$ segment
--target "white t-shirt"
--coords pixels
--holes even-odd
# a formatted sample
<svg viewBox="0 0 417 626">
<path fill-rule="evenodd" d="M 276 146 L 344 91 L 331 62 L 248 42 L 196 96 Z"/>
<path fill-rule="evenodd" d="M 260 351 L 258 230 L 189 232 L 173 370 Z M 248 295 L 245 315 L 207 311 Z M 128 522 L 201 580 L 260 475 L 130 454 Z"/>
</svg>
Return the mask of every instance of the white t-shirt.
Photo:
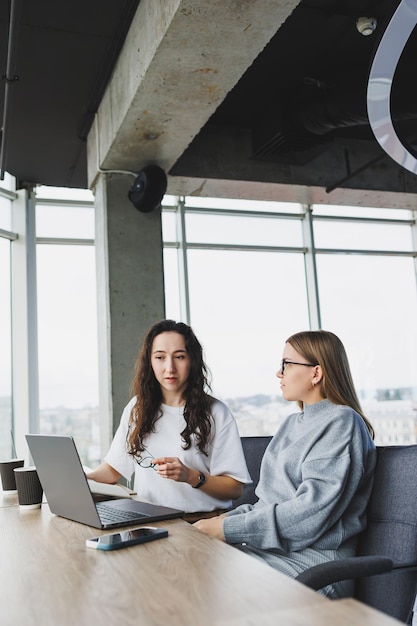
<svg viewBox="0 0 417 626">
<path fill-rule="evenodd" d="M 251 479 L 246 464 L 235 419 L 225 404 L 214 398 L 211 408 L 214 432 L 208 447 L 208 456 L 203 455 L 195 444 L 193 435 L 191 449 L 184 450 L 180 434 L 184 429 L 186 424 L 183 415 L 183 407 L 174 407 L 161 404 L 162 415 L 155 424 L 155 432 L 147 435 L 144 439 L 145 451 L 141 457 L 148 456 L 154 458 L 167 456 L 177 457 L 187 466 L 210 475 L 227 475 L 242 483 L 250 483 Z M 136 399 L 132 398 L 123 412 L 119 426 L 105 460 L 110 465 L 129 481 L 135 473 L 134 487 L 139 497 L 153 503 L 180 509 L 187 513 L 229 508 L 233 503 L 229 500 L 221 500 L 208 495 L 201 490 L 193 488 L 187 483 L 179 482 L 161 477 L 153 468 L 140 466 L 127 452 L 127 437 L 130 415 Z"/>
</svg>

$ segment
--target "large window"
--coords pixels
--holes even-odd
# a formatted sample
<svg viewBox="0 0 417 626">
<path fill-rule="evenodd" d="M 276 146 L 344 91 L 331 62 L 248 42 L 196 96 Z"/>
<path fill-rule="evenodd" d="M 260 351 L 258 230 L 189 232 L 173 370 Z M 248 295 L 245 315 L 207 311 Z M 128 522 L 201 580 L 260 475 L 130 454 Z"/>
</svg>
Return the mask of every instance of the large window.
<svg viewBox="0 0 417 626">
<path fill-rule="evenodd" d="M 12 361 L 11 338 L 11 253 L 10 247 L 15 235 L 11 231 L 11 208 L 14 194 L 11 190 L 12 182 L 8 176 L 0 185 L 0 292 L 1 296 L 0 319 L 0 458 L 11 458 L 14 453 L 13 426 L 12 399 Z"/>
<path fill-rule="evenodd" d="M 165 243 L 166 309 L 168 317 L 188 319 L 203 345 L 207 363 L 211 371 L 213 393 L 227 402 L 238 420 L 241 434 L 267 434 L 276 430 L 277 421 L 285 417 L 294 407 L 283 401 L 276 376 L 282 345 L 290 333 L 309 326 L 309 312 L 305 281 L 305 266 L 302 222 L 304 211 L 300 205 L 241 201 L 217 201 L 216 208 L 210 207 L 209 200 L 190 198 L 190 206 L 179 203 L 176 214 L 173 208 L 167 208 L 163 215 L 163 231 Z M 174 249 L 178 250 L 178 264 L 174 263 Z M 178 282 L 176 289 L 172 282 L 177 278 Z"/>
<path fill-rule="evenodd" d="M 288 404 L 282 401 L 278 381 L 275 375 L 278 366 L 280 350 L 287 335 L 299 329 L 308 327 L 308 310 L 304 282 L 304 263 L 302 254 L 294 254 L 256 251 L 246 252 L 242 251 L 190 250 L 188 261 L 191 322 L 204 345 L 208 364 L 213 374 L 213 391 L 227 402 L 239 419 L 241 434 L 264 434 L 276 429 L 277 417 L 287 414 Z M 285 305 L 290 301 L 298 303 L 294 308 Z M 268 277 L 267 281 L 259 280 L 260 275 Z"/>
<path fill-rule="evenodd" d="M 322 326 L 334 330 L 349 348 L 352 367 L 363 407 L 375 428 L 379 444 L 408 444 L 417 442 L 417 295 L 413 236 L 414 221 L 412 212 L 403 210 L 356 209 L 357 218 L 353 219 L 354 210 L 344 209 L 346 220 L 340 219 L 341 207 L 336 220 L 329 217 L 328 210 L 318 207 L 313 210 L 319 215 L 314 222 Z"/>
<path fill-rule="evenodd" d="M 85 463 L 94 466 L 100 459 L 98 407 L 97 319 L 96 310 L 96 291 L 94 237 L 94 209 L 91 194 L 78 192 L 78 197 L 72 192 L 72 201 L 66 200 L 61 190 L 41 188 L 37 189 L 36 211 L 36 236 L 38 356 L 39 378 L 39 431 L 45 433 L 70 434 L 75 437 L 80 455 Z"/>
<path fill-rule="evenodd" d="M 88 191 L 47 187 L 16 191 L 14 178 L 7 175 L 0 188 L 0 291 L 2 295 L 0 312 L 0 454 L 3 459 L 26 450 L 24 435 L 27 431 L 74 435 L 83 463 L 94 466 L 100 459 L 98 405 L 98 348 L 96 300 L 96 278 L 94 236 L 94 205 L 92 193 Z"/>
<path fill-rule="evenodd" d="M 241 434 L 274 433 L 280 419 L 295 408 L 281 399 L 278 381 L 275 377 L 285 339 L 298 330 L 321 327 L 337 333 L 346 346 L 355 382 L 364 409 L 375 427 L 377 443 L 413 443 L 417 441 L 417 301 L 415 251 L 415 217 L 413 212 L 402 210 L 323 206 L 305 207 L 295 204 L 218 201 L 187 198 L 165 209 L 163 216 L 164 229 L 167 315 L 189 321 L 204 345 L 207 361 L 213 375 L 213 392 L 228 403 L 237 418 Z"/>
<path fill-rule="evenodd" d="M 12 436 L 11 373 L 12 369 L 11 356 L 11 329 L 10 306 L 10 242 L 4 238 L 0 238 L 0 289 L 2 306 L 0 308 L 0 421 L 0 458 L 11 458 L 12 454 Z"/>
<path fill-rule="evenodd" d="M 212 377 L 213 393 L 227 402 L 236 416 L 241 434 L 267 434 L 275 432 L 280 420 L 296 408 L 282 399 L 276 375 L 286 337 L 300 329 L 323 327 L 338 334 L 346 346 L 355 382 L 365 411 L 375 427 L 378 444 L 417 443 L 417 335 L 416 228 L 414 211 L 357 207 L 307 206 L 291 203 L 241 201 L 164 197 L 163 225 L 166 316 L 191 323 L 203 345 Z M 38 187 L 33 202 L 36 233 L 27 233 L 28 242 L 33 237 L 28 270 L 29 333 L 28 363 L 19 366 L 29 370 L 30 383 L 37 393 L 28 396 L 37 421 L 30 424 L 43 432 L 73 434 L 85 464 L 94 465 L 100 460 L 99 442 L 97 336 L 93 198 L 90 192 Z M 0 187 L 0 347 L 0 454 L 4 457 L 13 454 L 13 428 L 23 417 L 13 413 L 12 387 L 15 358 L 12 353 L 11 330 L 21 324 L 21 315 L 11 315 L 13 284 L 18 279 L 11 252 L 26 239 L 14 233 L 11 207 L 18 194 L 4 182 Z"/>
</svg>

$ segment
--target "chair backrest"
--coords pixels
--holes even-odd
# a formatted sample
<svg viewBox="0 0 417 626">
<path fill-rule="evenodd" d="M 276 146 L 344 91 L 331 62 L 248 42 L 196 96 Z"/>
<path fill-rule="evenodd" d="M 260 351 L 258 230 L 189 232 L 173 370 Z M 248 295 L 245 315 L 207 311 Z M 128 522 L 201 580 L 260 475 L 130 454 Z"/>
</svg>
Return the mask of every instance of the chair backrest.
<svg viewBox="0 0 417 626">
<path fill-rule="evenodd" d="M 272 438 L 272 436 L 241 436 L 241 441 L 248 469 L 253 482 L 249 485 L 245 485 L 243 493 L 241 497 L 233 502 L 233 507 L 235 507 L 245 503 L 254 504 L 257 500 L 255 493 L 255 489 L 258 483 L 261 463 L 265 450 Z"/>
<path fill-rule="evenodd" d="M 377 447 L 377 462 L 373 489 L 367 511 L 367 526 L 360 538 L 357 555 L 382 555 L 391 558 L 395 565 L 414 564 L 417 568 L 417 445 L 401 446 Z M 354 594 L 356 598 L 404 622 L 409 619 L 413 607 L 417 581 L 417 571 L 397 572 L 390 573 L 356 580 Z"/>
</svg>

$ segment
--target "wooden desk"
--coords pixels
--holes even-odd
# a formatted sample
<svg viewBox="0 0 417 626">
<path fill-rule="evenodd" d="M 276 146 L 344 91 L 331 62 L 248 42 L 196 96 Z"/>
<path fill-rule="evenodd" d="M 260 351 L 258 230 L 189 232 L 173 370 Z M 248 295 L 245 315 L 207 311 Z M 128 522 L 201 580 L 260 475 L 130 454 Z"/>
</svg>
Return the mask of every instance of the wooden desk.
<svg viewBox="0 0 417 626">
<path fill-rule="evenodd" d="M 13 506 L 18 506 L 18 498 L 17 493 L 18 492 L 14 493 L 3 492 L 0 486 L 0 508 L 8 507 Z"/>
<path fill-rule="evenodd" d="M 105 532 L 52 515 L 47 504 L 36 510 L 20 511 L 16 497 L 0 493 L 0 626 L 165 626 L 312 626 L 341 625 L 394 626 L 397 622 L 352 600 L 331 601 L 237 549 L 204 535 L 182 520 L 172 520 L 155 524 L 167 528 L 169 533 L 167 538 L 113 552 L 96 551 L 85 547 L 85 539 Z"/>
<path fill-rule="evenodd" d="M 269 612 L 263 612 L 256 616 L 245 616 L 235 619 L 218 621 L 212 626 L 354 626 L 404 626 L 403 623 L 369 607 L 350 597 L 349 599 L 336 600 L 308 606 L 304 605 L 289 609 L 285 608 L 280 610 Z"/>
<path fill-rule="evenodd" d="M 40 510 L 21 511 L 18 506 L 0 507 L 0 625 L 5 626 L 102 626 L 119 625 L 128 626 L 211 626 L 221 619 L 238 619 L 247 615 L 257 616 L 259 612 L 326 603 L 326 599 L 266 565 L 230 546 L 206 536 L 182 520 L 172 520 L 155 525 L 168 527 L 169 537 L 111 553 L 85 548 L 85 539 L 102 533 L 98 530 L 52 515 L 45 503 Z"/>
</svg>

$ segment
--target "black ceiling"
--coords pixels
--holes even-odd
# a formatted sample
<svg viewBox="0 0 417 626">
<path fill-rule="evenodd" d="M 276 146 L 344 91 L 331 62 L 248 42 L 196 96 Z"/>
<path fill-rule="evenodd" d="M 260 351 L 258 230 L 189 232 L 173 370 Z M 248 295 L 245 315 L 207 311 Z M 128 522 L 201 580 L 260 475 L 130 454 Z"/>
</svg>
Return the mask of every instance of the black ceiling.
<svg viewBox="0 0 417 626">
<path fill-rule="evenodd" d="M 3 134 L 7 140 L 7 148 L 2 169 L 14 175 L 21 181 L 72 187 L 87 188 L 86 149 L 86 138 L 99 103 L 122 45 L 139 0 L 72 0 L 65 2 L 54 0 L 21 0 L 14 6 L 18 6 L 15 61 L 10 78 L 18 77 L 9 86 L 9 104 Z M 11 0 L 0 0 L 0 67 L 3 96 L 0 100 L 0 115 L 4 123 L 4 97 L 6 86 L 9 23 L 12 4 Z"/>
<path fill-rule="evenodd" d="M 346 145 L 353 141 L 365 141 L 374 145 L 376 152 L 380 152 L 368 122 L 366 101 L 367 83 L 372 61 L 380 39 L 399 2 L 395 0 L 302 0 L 294 11 L 215 113 L 209 123 L 215 125 L 238 125 L 250 129 L 252 134 L 253 158 L 288 163 L 306 163 L 335 143 Z M 417 55 L 417 37 L 410 38 L 397 69 L 393 88 L 392 114 L 402 136 L 410 142 L 417 137 L 417 99 L 413 87 Z M 359 17 L 374 17 L 377 21 L 377 30 L 367 37 L 359 33 L 355 23 Z"/>
<path fill-rule="evenodd" d="M 379 40 L 398 5 L 398 0 L 302 0 L 298 6 L 207 122 L 204 133 L 212 127 L 232 126 L 250 131 L 252 139 L 252 160 L 309 166 L 317 156 L 338 146 L 348 151 L 350 145 L 366 147 L 365 153 L 385 156 L 374 138 L 367 119 L 366 92 L 369 70 Z M 3 167 L 21 181 L 63 186 L 87 187 L 86 137 L 139 0 L 96 0 L 61 2 L 54 0 L 21 0 L 16 62 L 16 80 L 8 83 L 11 103 L 3 132 L 7 139 Z M 410 144 L 417 138 L 417 107 L 414 84 L 417 53 L 417 38 L 413 35 L 406 46 L 394 82 L 392 106 L 393 117 L 400 133 Z M 6 91 L 7 45 L 11 0 L 0 0 L 0 57 L 3 95 Z M 361 36 L 356 27 L 356 19 L 362 16 L 377 18 L 377 30 L 370 36 Z M 0 101 L 0 116 L 4 115 L 4 95 Z"/>
</svg>

